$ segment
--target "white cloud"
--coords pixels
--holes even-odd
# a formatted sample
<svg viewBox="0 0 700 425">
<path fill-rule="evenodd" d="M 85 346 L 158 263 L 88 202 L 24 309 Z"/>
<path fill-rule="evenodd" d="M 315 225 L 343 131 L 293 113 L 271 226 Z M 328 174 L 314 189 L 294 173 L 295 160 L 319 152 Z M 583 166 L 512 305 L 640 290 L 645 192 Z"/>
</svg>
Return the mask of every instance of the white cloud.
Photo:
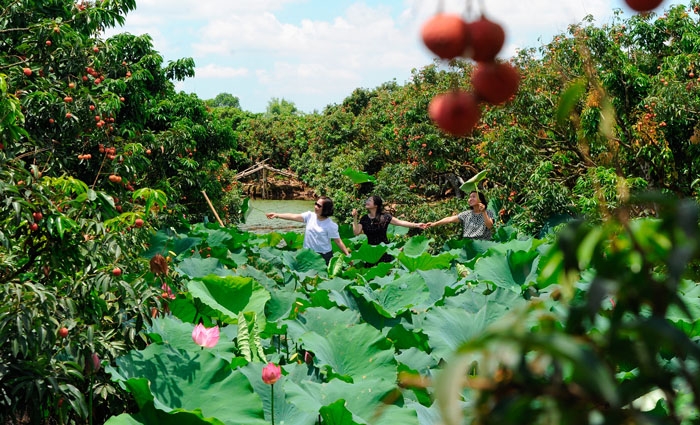
<svg viewBox="0 0 700 425">
<path fill-rule="evenodd" d="M 237 68 L 222 66 L 212 63 L 206 65 L 201 67 L 197 65 L 195 72 L 196 76 L 202 78 L 232 78 L 248 76 L 250 71 L 246 68 Z"/>
<path fill-rule="evenodd" d="M 358 87 L 373 88 L 395 77 L 400 84 L 410 75 L 410 70 L 431 63 L 432 57 L 419 40 L 421 25 L 435 13 L 438 1 L 412 0 L 370 0 L 336 3 L 332 0 L 205 0 L 194 3 L 190 0 L 139 0 L 137 10 L 127 15 L 127 27 L 116 31 L 128 31 L 137 34 L 147 32 L 152 36 L 155 48 L 168 60 L 192 56 L 198 65 L 195 79 L 185 83 L 184 87 L 207 93 L 204 97 L 214 97 L 219 90 L 230 92 L 239 97 L 243 106 L 261 112 L 271 97 L 284 98 L 296 103 L 303 110 L 322 109 L 330 100 L 340 101 Z M 472 17 L 481 12 L 477 6 L 485 3 L 487 17 L 503 25 L 507 35 L 506 44 L 502 56 L 513 54 L 517 48 L 535 47 L 548 42 L 553 35 L 565 31 L 570 24 L 579 23 L 588 14 L 593 15 L 598 23 L 605 23 L 612 14 L 613 7 L 620 7 L 622 0 L 492 0 L 488 2 L 473 2 Z M 453 13 L 465 13 L 465 0 L 444 0 L 444 10 Z M 229 79 L 227 89 L 220 89 L 224 79 Z"/>
</svg>

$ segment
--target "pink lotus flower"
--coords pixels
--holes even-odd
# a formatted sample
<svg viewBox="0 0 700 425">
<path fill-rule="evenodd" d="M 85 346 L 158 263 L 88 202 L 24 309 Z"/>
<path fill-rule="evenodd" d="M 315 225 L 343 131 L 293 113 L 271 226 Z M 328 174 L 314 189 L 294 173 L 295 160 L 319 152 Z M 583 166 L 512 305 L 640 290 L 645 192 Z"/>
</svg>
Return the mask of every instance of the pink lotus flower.
<svg viewBox="0 0 700 425">
<path fill-rule="evenodd" d="M 217 345 L 220 335 L 218 326 L 206 329 L 201 323 L 194 327 L 192 335 L 192 338 L 194 342 L 202 347 L 212 348 Z"/>
<path fill-rule="evenodd" d="M 271 362 L 262 368 L 262 379 L 264 383 L 271 385 L 278 381 L 281 376 L 281 367 Z"/>
</svg>

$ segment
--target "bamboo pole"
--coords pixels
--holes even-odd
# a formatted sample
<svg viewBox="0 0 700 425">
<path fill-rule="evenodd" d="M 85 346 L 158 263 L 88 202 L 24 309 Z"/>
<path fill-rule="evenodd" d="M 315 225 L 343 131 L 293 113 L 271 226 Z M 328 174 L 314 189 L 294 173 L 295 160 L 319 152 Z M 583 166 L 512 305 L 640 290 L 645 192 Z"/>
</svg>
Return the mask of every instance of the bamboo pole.
<svg viewBox="0 0 700 425">
<path fill-rule="evenodd" d="M 201 192 L 209 206 L 216 218 L 221 227 L 225 227 L 217 212 L 214 207 L 204 190 L 201 191 Z"/>
</svg>

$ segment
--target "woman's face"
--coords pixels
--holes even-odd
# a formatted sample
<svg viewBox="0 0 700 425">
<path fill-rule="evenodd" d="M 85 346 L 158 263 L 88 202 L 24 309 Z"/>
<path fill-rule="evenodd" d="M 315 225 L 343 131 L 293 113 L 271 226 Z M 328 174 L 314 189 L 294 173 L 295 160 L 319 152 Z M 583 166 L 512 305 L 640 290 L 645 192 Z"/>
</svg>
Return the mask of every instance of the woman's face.
<svg viewBox="0 0 700 425">
<path fill-rule="evenodd" d="M 475 206 L 479 204 L 480 202 L 479 198 L 476 192 L 471 192 L 469 196 L 468 201 L 469 206 L 473 208 Z"/>
<path fill-rule="evenodd" d="M 377 206 L 374 203 L 373 197 L 372 199 L 371 197 L 367 199 L 365 203 L 365 207 L 369 209 L 369 208 L 373 208 Z"/>
<path fill-rule="evenodd" d="M 323 209 L 323 202 L 325 202 L 321 199 L 319 199 L 315 202 L 314 207 L 314 209 L 315 213 L 320 214 L 322 213 Z"/>
</svg>

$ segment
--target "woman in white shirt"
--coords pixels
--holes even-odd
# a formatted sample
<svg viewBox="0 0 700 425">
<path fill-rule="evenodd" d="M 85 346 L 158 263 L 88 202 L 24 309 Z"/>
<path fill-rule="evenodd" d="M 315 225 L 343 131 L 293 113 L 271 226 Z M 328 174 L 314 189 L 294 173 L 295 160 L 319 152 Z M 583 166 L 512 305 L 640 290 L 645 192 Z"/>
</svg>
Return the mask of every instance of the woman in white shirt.
<svg viewBox="0 0 700 425">
<path fill-rule="evenodd" d="M 276 218 L 306 223 L 303 247 L 313 250 L 321 255 L 328 264 L 333 255 L 332 250 L 331 241 L 335 242 L 339 249 L 346 255 L 350 254 L 339 235 L 338 225 L 329 218 L 333 215 L 333 202 L 329 197 L 322 196 L 314 203 L 314 212 L 308 211 L 300 214 L 290 213 L 276 213 L 272 212 L 266 214 L 268 219 L 272 219 Z"/>
</svg>

